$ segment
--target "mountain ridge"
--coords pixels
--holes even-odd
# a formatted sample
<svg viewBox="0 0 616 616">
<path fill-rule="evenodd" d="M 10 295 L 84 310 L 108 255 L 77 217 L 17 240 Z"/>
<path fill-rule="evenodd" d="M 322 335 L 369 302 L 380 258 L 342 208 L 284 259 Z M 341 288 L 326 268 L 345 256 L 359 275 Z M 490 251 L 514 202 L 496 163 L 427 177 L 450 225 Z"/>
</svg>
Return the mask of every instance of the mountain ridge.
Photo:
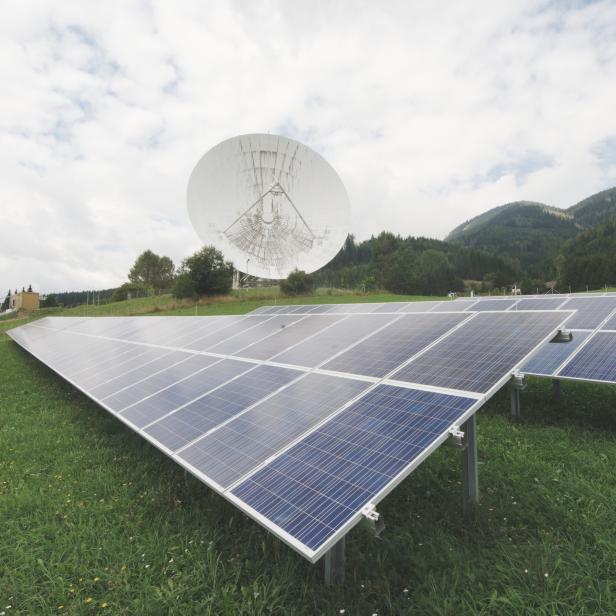
<svg viewBox="0 0 616 616">
<path fill-rule="evenodd" d="M 547 279 L 555 273 L 553 260 L 565 243 L 572 240 L 582 232 L 616 217 L 616 186 L 594 194 L 567 208 L 558 208 L 540 202 L 528 201 L 517 201 L 497 206 L 455 227 L 446 237 L 445 241 L 511 258 L 518 262 L 521 268 L 537 276 Z"/>
</svg>

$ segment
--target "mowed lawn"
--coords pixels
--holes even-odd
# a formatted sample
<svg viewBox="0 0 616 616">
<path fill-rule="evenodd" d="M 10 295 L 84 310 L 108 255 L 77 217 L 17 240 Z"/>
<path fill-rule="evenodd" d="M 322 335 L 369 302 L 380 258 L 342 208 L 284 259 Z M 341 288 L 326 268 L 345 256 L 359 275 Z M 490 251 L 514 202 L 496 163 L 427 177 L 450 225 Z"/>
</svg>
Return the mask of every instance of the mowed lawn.
<svg viewBox="0 0 616 616">
<path fill-rule="evenodd" d="M 562 401 L 553 401 L 550 380 L 531 380 L 522 397 L 523 420 L 515 424 L 509 419 L 508 392 L 503 390 L 478 413 L 481 504 L 472 516 L 464 518 L 460 505 L 460 452 L 443 446 L 378 506 L 387 526 L 378 539 L 360 524 L 347 538 L 347 578 L 343 589 L 324 588 L 321 562 L 313 566 L 194 478 L 188 476 L 171 461 L 0 333 L 0 610 L 0 614 L 204 614 L 360 614 L 616 614 L 616 389 L 606 386 L 564 383 Z M 249 302 L 226 302 L 224 312 L 242 312 L 256 307 Z M 1 333 L 17 323 L 3 322 Z"/>
</svg>

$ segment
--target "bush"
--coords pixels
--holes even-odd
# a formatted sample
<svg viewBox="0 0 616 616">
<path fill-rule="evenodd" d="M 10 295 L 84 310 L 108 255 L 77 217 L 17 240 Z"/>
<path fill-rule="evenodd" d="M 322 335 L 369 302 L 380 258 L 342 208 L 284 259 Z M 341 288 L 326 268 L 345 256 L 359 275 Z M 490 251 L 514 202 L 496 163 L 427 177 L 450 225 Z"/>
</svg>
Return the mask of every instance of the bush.
<svg viewBox="0 0 616 616">
<path fill-rule="evenodd" d="M 178 272 L 174 286 L 175 296 L 182 297 L 200 295 L 228 294 L 231 290 L 233 277 L 233 265 L 229 262 L 224 260 L 223 254 L 212 246 L 205 246 L 200 250 L 184 260 Z"/>
<path fill-rule="evenodd" d="M 197 295 L 193 281 L 187 273 L 182 273 L 176 277 L 173 288 L 173 293 L 176 298 L 181 298 L 196 297 Z"/>
<path fill-rule="evenodd" d="M 295 270 L 289 274 L 287 278 L 280 283 L 280 289 L 283 295 L 291 296 L 300 295 L 305 295 L 313 293 L 315 289 L 315 284 L 313 280 L 306 272 L 299 270 Z"/>
<path fill-rule="evenodd" d="M 112 301 L 123 301 L 130 298 L 141 297 L 145 297 L 153 294 L 154 291 L 152 287 L 146 285 L 128 282 L 122 285 L 113 291 L 111 298 Z"/>
</svg>

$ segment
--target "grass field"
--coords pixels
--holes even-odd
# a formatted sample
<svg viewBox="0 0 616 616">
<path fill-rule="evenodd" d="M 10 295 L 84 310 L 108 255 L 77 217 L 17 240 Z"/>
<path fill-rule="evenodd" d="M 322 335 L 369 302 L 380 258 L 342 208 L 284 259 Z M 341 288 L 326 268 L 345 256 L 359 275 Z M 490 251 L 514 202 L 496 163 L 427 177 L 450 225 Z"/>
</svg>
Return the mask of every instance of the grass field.
<svg viewBox="0 0 616 616">
<path fill-rule="evenodd" d="M 562 402 L 552 401 L 550 381 L 532 379 L 522 397 L 523 421 L 513 424 L 508 417 L 508 392 L 502 391 L 478 413 L 478 438 L 482 500 L 471 519 L 461 513 L 459 452 L 442 447 L 378 506 L 387 526 L 378 540 L 360 526 L 347 539 L 347 578 L 344 588 L 325 589 L 320 564 L 312 566 L 195 479 L 188 477 L 172 462 L 14 344 L 1 332 L 21 322 L 0 322 L 0 615 L 61 613 L 166 614 L 361 614 L 616 614 L 616 390 L 603 386 L 563 383 Z M 253 299 L 198 307 L 199 313 L 245 312 L 263 301 Z M 178 311 L 194 315 L 194 308 L 183 306 Z"/>
</svg>

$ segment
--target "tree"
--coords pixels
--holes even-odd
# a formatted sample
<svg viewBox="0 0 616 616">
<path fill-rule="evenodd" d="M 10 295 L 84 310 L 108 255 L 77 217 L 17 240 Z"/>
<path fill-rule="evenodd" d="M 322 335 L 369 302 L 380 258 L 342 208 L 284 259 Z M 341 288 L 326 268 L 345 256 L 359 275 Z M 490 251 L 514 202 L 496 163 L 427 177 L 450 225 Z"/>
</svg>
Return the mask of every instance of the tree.
<svg viewBox="0 0 616 616">
<path fill-rule="evenodd" d="M 310 294 L 314 291 L 315 285 L 313 280 L 306 272 L 296 269 L 289 274 L 287 278 L 280 283 L 280 289 L 283 294 L 288 296 L 297 295 L 303 295 Z"/>
<path fill-rule="evenodd" d="M 212 246 L 206 246 L 183 261 L 174 284 L 174 294 L 179 297 L 186 297 L 196 295 L 205 295 L 226 294 L 232 289 L 233 265 L 229 262 L 224 260 L 223 254 Z"/>
<path fill-rule="evenodd" d="M 2 312 L 6 310 L 10 307 L 10 301 L 11 291 L 10 288 L 0 308 L 1 313 Z"/>
<path fill-rule="evenodd" d="M 47 308 L 52 307 L 58 307 L 59 305 L 56 296 L 53 294 L 48 294 L 45 299 L 41 301 L 40 305 L 43 307 Z"/>
<path fill-rule="evenodd" d="M 128 278 L 131 283 L 151 287 L 156 290 L 165 289 L 170 287 L 173 281 L 174 271 L 174 265 L 172 261 L 169 257 L 157 255 L 150 250 L 147 250 L 139 255 L 129 273 Z"/>
</svg>

